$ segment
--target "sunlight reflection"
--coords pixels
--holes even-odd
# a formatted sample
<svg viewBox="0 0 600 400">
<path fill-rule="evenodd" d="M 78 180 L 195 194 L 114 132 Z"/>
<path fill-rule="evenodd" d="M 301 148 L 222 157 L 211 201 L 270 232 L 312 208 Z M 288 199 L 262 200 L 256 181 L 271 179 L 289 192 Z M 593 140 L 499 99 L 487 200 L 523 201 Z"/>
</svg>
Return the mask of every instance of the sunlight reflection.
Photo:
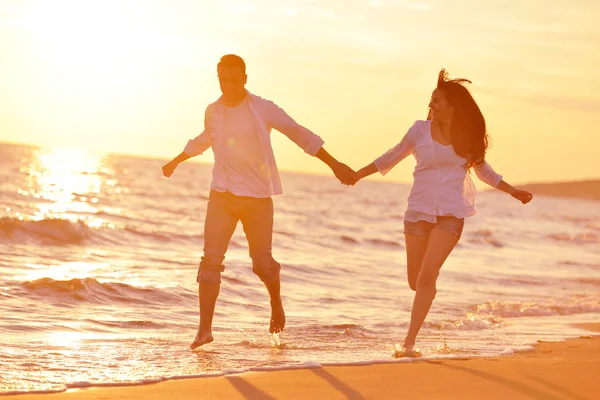
<svg viewBox="0 0 600 400">
<path fill-rule="evenodd" d="M 91 332 L 80 332 L 58 331 L 49 333 L 46 337 L 46 342 L 51 346 L 61 347 L 72 348 L 80 346 L 82 341 L 92 339 L 99 337 L 99 335 L 95 333 Z"/>
<path fill-rule="evenodd" d="M 19 194 L 32 197 L 39 200 L 34 209 L 27 219 L 35 220 L 52 219 L 84 220 L 89 227 L 96 228 L 103 226 L 104 220 L 94 216 L 98 211 L 99 198 L 103 185 L 116 186 L 118 181 L 110 176 L 115 172 L 105 167 L 106 157 L 80 149 L 66 148 L 57 148 L 48 150 L 39 150 L 34 154 L 34 158 L 30 164 L 22 167 L 20 171 L 28 174 L 28 186 L 25 190 L 20 189 Z M 15 216 L 22 219 L 20 215 Z"/>
<path fill-rule="evenodd" d="M 25 264 L 26 267 L 25 274 L 21 275 L 15 275 L 14 279 L 20 281 L 33 281 L 45 278 L 50 278 L 57 281 L 65 281 L 73 279 L 83 279 L 89 277 L 94 277 L 97 275 L 93 272 L 105 269 L 108 264 L 85 262 L 69 262 L 59 265 L 31 264 Z"/>
<path fill-rule="evenodd" d="M 82 212 L 95 212 L 94 208 L 87 204 L 88 194 L 99 194 L 102 180 L 97 174 L 100 162 L 99 157 L 88 154 L 84 151 L 75 149 L 56 149 L 50 152 L 38 154 L 37 163 L 31 163 L 29 174 L 31 178 L 30 183 L 30 192 L 34 197 L 52 202 L 38 204 L 42 216 L 51 213 L 64 213 L 69 211 Z"/>
</svg>

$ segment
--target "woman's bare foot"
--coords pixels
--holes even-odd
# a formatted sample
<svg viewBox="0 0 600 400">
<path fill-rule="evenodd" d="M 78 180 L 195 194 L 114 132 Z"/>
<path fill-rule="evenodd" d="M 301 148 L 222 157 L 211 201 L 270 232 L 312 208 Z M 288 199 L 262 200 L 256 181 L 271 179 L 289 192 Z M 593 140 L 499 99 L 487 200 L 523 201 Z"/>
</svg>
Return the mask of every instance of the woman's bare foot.
<svg viewBox="0 0 600 400">
<path fill-rule="evenodd" d="M 189 347 L 193 350 L 205 344 L 211 343 L 214 340 L 211 332 L 200 332 L 199 330 L 193 342 Z"/>
<path fill-rule="evenodd" d="M 409 345 L 405 343 L 402 346 L 398 345 L 394 346 L 394 353 L 391 355 L 395 358 L 401 358 L 405 357 L 412 358 L 418 358 L 422 356 L 422 353 L 415 349 L 414 348 L 414 344 Z"/>
<path fill-rule="evenodd" d="M 270 324 L 269 333 L 278 333 L 282 332 L 285 326 L 285 322 L 286 322 L 284 310 L 281 301 L 275 303 L 271 303 L 272 310 Z"/>
</svg>

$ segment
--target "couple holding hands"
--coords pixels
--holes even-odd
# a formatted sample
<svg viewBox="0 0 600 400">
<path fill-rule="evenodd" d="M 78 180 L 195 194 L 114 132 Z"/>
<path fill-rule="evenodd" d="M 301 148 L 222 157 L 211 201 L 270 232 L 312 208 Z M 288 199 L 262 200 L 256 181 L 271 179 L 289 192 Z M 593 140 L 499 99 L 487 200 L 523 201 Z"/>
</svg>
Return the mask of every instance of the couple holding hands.
<svg viewBox="0 0 600 400">
<path fill-rule="evenodd" d="M 280 333 L 285 327 L 285 315 L 280 294 L 280 265 L 272 256 L 273 212 L 272 196 L 283 193 L 270 139 L 272 128 L 283 133 L 307 153 L 318 158 L 328 165 L 342 184 L 353 185 L 362 178 L 378 172 L 385 174 L 411 153 L 416 159 L 413 182 L 404 218 L 408 280 L 410 288 L 415 291 L 410 324 L 401 348 L 397 350 L 396 356 L 418 356 L 414 349 L 417 334 L 428 313 L 436 293 L 436 281 L 441 267 L 461 237 L 465 217 L 474 215 L 475 188 L 468 172 L 472 169 L 479 179 L 525 204 L 532 200 L 532 193 L 516 189 L 504 181 L 484 160 L 488 142 L 484 117 L 464 84 L 470 82 L 464 79 L 449 79 L 444 69 L 439 74 L 436 88 L 432 93 L 427 120 L 416 121 L 397 145 L 368 165 L 356 172 L 330 155 L 323 147 L 323 139 L 299 124 L 274 103 L 252 94 L 245 89 L 247 79 L 245 62 L 240 56 L 229 54 L 220 59 L 217 70 L 222 96 L 206 108 L 203 133 L 187 143 L 183 152 L 162 167 L 163 174 L 169 178 L 180 163 L 203 152 L 212 147 L 214 155 L 213 176 L 204 226 L 204 247 L 198 271 L 200 320 L 198 332 L 190 347 L 194 349 L 213 341 L 212 321 L 228 246 L 237 224 L 240 220 L 247 239 L 254 272 L 259 276 L 269 292 L 271 306 L 270 333 Z"/>
</svg>

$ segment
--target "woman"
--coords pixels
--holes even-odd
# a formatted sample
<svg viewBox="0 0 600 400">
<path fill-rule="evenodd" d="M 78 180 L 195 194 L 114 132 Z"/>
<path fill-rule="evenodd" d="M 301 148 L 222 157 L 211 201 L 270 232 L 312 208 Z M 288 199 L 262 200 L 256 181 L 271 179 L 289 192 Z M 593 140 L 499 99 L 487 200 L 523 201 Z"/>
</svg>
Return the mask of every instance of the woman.
<svg viewBox="0 0 600 400">
<path fill-rule="evenodd" d="M 475 214 L 474 203 L 475 189 L 468 172 L 472 169 L 482 181 L 510 195 L 525 204 L 533 198 L 531 193 L 516 189 L 502 180 L 502 176 L 498 175 L 485 160 L 488 139 L 484 118 L 479 108 L 464 84 L 471 82 L 465 79 L 450 79 L 443 68 L 438 75 L 437 88 L 433 91 L 429 107 L 429 114 L 426 121 L 416 121 L 403 138 L 400 143 L 370 164 L 357 172 L 357 179 L 361 179 L 378 171 L 384 175 L 412 152 L 417 162 L 414 172 L 414 181 L 408 200 L 408 206 L 404 216 L 404 229 L 407 258 L 407 274 L 410 287 L 416 291 L 412 308 L 410 326 L 401 349 L 396 349 L 395 356 L 421 356 L 413 350 L 418 332 L 428 313 L 436 293 L 436 281 L 442 265 L 460 239 L 464 223 L 464 218 Z"/>
</svg>

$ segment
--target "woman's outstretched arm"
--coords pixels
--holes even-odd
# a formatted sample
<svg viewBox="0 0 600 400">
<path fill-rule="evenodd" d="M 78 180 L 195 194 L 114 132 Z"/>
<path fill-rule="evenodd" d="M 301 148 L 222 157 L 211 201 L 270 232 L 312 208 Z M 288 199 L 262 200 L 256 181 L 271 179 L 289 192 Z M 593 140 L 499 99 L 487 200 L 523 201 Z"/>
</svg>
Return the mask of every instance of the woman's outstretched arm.
<svg viewBox="0 0 600 400">
<path fill-rule="evenodd" d="M 378 172 L 378 169 L 374 162 L 357 171 L 356 176 L 358 180 Z"/>
<path fill-rule="evenodd" d="M 507 183 L 502 179 L 499 184 L 495 187 L 498 189 L 509 194 L 516 199 L 520 201 L 524 204 L 526 204 L 532 200 L 533 194 L 527 191 L 517 189 Z"/>
<path fill-rule="evenodd" d="M 526 204 L 532 200 L 533 196 L 531 193 L 523 190 L 518 190 L 503 180 L 501 175 L 497 174 L 486 161 L 482 165 L 474 167 L 475 172 L 479 179 L 497 189 L 509 194 L 516 199 L 520 201 L 524 204 Z"/>
</svg>

